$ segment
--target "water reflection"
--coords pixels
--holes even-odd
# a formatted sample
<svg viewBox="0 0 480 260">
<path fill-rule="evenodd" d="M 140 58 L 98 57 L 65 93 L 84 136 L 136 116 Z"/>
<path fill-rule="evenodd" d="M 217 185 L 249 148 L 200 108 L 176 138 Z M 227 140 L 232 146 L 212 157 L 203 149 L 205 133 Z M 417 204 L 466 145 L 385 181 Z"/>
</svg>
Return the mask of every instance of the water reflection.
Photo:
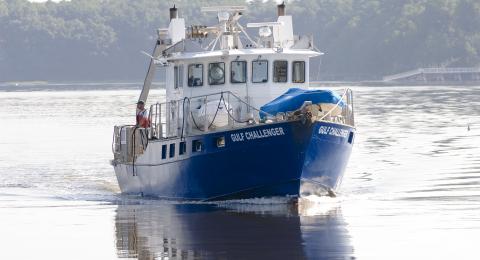
<svg viewBox="0 0 480 260">
<path fill-rule="evenodd" d="M 112 125 L 133 123 L 135 107 L 134 102 L 138 97 L 138 86 L 119 90 L 104 86 L 70 88 L 50 85 L 37 89 L 25 89 L 21 92 L 0 92 L 0 120 L 5 127 L 0 128 L 0 229 L 5 235 L 0 241 L 3 259 L 64 259 L 66 254 L 77 259 L 112 259 L 116 256 L 145 259 L 166 257 L 182 259 L 182 250 L 189 254 L 183 258 L 274 258 L 351 258 L 353 249 L 357 259 L 480 259 L 478 240 L 480 234 L 480 87 L 469 86 L 433 87 L 354 87 L 357 130 L 354 149 L 339 194 L 341 207 L 322 202 L 313 206 L 300 204 L 297 208 L 265 201 L 255 206 L 245 203 L 214 205 L 174 205 L 163 202 L 127 201 L 119 193 L 118 185 L 110 165 Z M 151 89 L 152 100 L 164 100 L 166 91 Z M 116 212 L 109 205 L 119 200 L 123 203 Z M 103 206 L 92 206 L 90 201 L 99 202 Z"/>
<path fill-rule="evenodd" d="M 323 208 L 315 203 L 254 205 L 250 204 L 236 203 L 219 205 L 207 204 L 174 204 L 157 202 L 159 203 L 118 205 L 115 221 L 115 228 L 117 255 L 121 258 L 154 259 L 312 259 L 350 259 L 353 254 L 353 249 L 350 243 L 348 233 L 339 206 Z"/>
</svg>

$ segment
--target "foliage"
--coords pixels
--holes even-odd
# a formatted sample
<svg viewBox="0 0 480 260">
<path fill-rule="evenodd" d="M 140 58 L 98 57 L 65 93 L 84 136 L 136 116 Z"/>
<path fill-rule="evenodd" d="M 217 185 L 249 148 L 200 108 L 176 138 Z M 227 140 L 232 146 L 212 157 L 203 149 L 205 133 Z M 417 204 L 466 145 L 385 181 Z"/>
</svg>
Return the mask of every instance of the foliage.
<svg viewBox="0 0 480 260">
<path fill-rule="evenodd" d="M 293 16 L 295 31 L 300 34 L 314 34 L 316 44 L 326 55 L 322 57 L 320 73 L 317 66 L 312 66 L 312 76 L 327 79 L 374 79 L 383 75 L 426 66 L 477 66 L 480 62 L 480 2 L 476 0 L 296 0 L 287 3 L 287 12 Z M 41 79 L 50 80 L 137 80 L 142 78 L 148 59 L 139 52 L 143 50 L 149 52 L 152 48 L 156 29 L 167 25 L 169 8 L 173 1 L 157 0 L 75 0 L 64 2 L 31 3 L 25 0 L 0 0 L 0 81 Z M 214 17 L 203 17 L 199 10 L 201 6 L 222 5 L 246 5 L 245 1 L 237 0 L 210 1 L 202 0 L 176 0 L 176 4 L 188 24 L 215 23 Z M 276 1 L 253 0 L 248 2 L 248 10 L 243 21 L 267 21 L 276 19 Z"/>
</svg>

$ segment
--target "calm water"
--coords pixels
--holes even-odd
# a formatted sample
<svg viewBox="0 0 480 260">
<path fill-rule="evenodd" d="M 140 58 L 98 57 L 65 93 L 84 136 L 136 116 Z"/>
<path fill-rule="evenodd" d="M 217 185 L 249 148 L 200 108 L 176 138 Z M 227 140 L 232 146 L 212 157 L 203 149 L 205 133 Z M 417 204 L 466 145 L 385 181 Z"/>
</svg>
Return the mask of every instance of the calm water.
<svg viewBox="0 0 480 260">
<path fill-rule="evenodd" d="M 118 258 L 149 259 L 480 259 L 479 239 L 480 235 L 480 87 L 423 87 L 355 88 L 356 117 L 358 133 L 354 149 L 339 196 L 335 198 L 306 197 L 296 205 L 286 204 L 284 199 L 276 198 L 206 204 L 194 203 L 178 203 L 121 196 L 109 161 L 111 157 L 112 125 L 133 122 L 135 103 L 139 91 L 128 85 L 116 90 L 115 84 L 107 86 L 88 86 L 87 90 L 74 86 L 46 86 L 24 88 L 0 87 L 0 252 L 2 259 L 114 259 Z M 154 91 L 155 99 L 162 99 L 163 91 Z"/>
</svg>

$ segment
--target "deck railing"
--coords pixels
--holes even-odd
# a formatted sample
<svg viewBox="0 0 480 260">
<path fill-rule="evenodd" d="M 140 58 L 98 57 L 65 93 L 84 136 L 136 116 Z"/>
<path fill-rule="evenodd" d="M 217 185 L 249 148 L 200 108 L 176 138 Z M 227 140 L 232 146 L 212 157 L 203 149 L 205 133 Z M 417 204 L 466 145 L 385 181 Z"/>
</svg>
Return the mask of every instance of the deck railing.
<svg viewBox="0 0 480 260">
<path fill-rule="evenodd" d="M 260 110 L 250 105 L 230 91 L 222 92 L 199 96 L 192 97 L 161 103 L 156 103 L 150 106 L 149 117 L 151 124 L 150 137 L 159 139 L 163 138 L 182 137 L 186 135 L 217 130 L 221 128 L 236 128 L 260 122 Z"/>
<path fill-rule="evenodd" d="M 149 117 L 151 123 L 149 133 L 149 138 L 161 139 L 168 138 L 179 137 L 224 129 L 231 129 L 238 128 L 257 123 L 277 122 L 297 119 L 307 114 L 312 120 L 327 121 L 354 126 L 353 95 L 351 89 L 339 90 L 340 99 L 336 104 L 332 104 L 326 107 L 306 102 L 299 110 L 275 115 L 271 115 L 252 106 L 242 99 L 233 93 L 228 91 L 199 96 L 192 97 L 161 103 L 156 103 L 150 106 Z"/>
<path fill-rule="evenodd" d="M 320 104 L 309 111 L 312 116 L 313 120 L 321 121 L 332 122 L 338 123 L 354 127 L 355 125 L 354 114 L 353 93 L 351 89 L 347 88 L 347 89 L 336 91 L 340 95 L 340 99 L 334 104 L 330 104 L 326 107 L 327 109 L 325 110 L 324 104 Z"/>
</svg>

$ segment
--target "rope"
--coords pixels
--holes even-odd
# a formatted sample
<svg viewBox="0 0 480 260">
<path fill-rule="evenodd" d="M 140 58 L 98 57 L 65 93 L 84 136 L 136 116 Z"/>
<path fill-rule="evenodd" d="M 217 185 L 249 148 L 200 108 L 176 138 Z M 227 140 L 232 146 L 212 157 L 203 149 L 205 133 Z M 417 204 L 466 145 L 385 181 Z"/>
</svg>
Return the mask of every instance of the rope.
<svg viewBox="0 0 480 260">
<path fill-rule="evenodd" d="M 213 124 L 215 120 L 219 110 L 220 110 L 220 106 L 223 99 L 223 103 L 225 103 L 223 95 L 223 92 L 221 92 L 221 98 L 220 96 L 219 102 L 212 121 L 209 123 L 208 128 L 209 129 Z M 202 131 L 202 130 L 198 125 L 193 115 L 193 112 L 189 112 L 191 113 L 192 120 L 195 126 L 198 130 Z M 206 103 L 205 106 L 205 115 L 206 117 L 207 108 Z M 227 111 L 228 113 L 228 110 Z"/>
<path fill-rule="evenodd" d="M 339 105 L 343 100 L 346 95 L 346 94 L 349 89 L 347 87 L 344 92 L 342 96 L 341 95 L 341 99 L 335 104 L 335 106 L 331 109 L 319 119 L 319 121 L 324 120 L 324 118 L 331 114 Z"/>
<path fill-rule="evenodd" d="M 221 92 L 221 96 L 218 104 L 217 107 L 216 111 L 213 118 L 212 122 L 209 124 L 208 129 L 210 129 L 210 128 L 213 124 L 215 120 L 219 110 L 220 110 L 220 106 L 222 102 L 223 98 L 223 92 Z M 205 111 L 207 108 L 208 107 L 205 107 Z"/>
<path fill-rule="evenodd" d="M 215 121 L 219 111 L 222 103 L 227 111 L 228 116 L 237 123 L 248 123 L 249 121 L 248 119 L 244 121 L 238 119 L 234 117 L 226 103 L 225 95 L 223 94 L 227 93 L 232 96 L 236 98 L 239 103 L 243 104 L 252 109 L 267 116 L 275 117 L 274 116 L 266 112 L 256 108 L 252 106 L 231 92 L 230 91 L 222 92 L 208 95 L 209 96 L 216 95 L 220 94 L 220 98 L 212 121 L 207 124 L 209 129 L 211 128 Z M 184 97 L 182 106 L 183 112 L 182 124 L 181 133 L 181 139 L 185 139 L 185 126 L 186 114 L 189 114 L 185 110 L 185 103 L 187 102 L 191 105 L 191 98 L 187 97 Z M 203 131 L 203 129 L 198 125 L 196 120 L 192 111 L 190 109 L 190 115 L 192 118 L 193 123 L 196 129 Z M 205 111 L 207 108 L 205 105 Z M 160 122 L 161 125 L 161 119 Z M 193 97 L 196 98 L 198 97 Z"/>
<path fill-rule="evenodd" d="M 275 116 L 269 113 L 256 108 L 252 106 L 251 105 L 244 101 L 239 97 L 232 93 L 233 92 L 228 91 L 229 94 L 233 96 L 239 101 L 247 106 L 252 109 L 265 114 L 269 116 L 273 117 Z"/>
<path fill-rule="evenodd" d="M 193 112 L 189 112 L 191 113 L 192 120 L 196 128 L 201 131 L 202 130 L 197 124 L 193 115 Z"/>
<path fill-rule="evenodd" d="M 250 120 L 242 121 L 238 120 L 235 118 L 234 117 L 234 116 L 230 114 L 230 110 L 227 107 L 226 102 L 225 104 L 225 99 L 223 99 L 224 106 L 226 107 L 227 113 L 229 117 L 237 123 L 246 123 Z"/>
</svg>

